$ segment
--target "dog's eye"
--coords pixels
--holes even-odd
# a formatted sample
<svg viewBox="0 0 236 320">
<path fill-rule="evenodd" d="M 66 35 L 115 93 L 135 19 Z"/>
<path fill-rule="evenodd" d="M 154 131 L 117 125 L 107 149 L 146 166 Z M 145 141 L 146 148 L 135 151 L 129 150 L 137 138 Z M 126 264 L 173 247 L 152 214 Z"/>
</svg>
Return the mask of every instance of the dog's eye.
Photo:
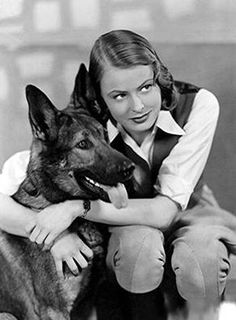
<svg viewBox="0 0 236 320">
<path fill-rule="evenodd" d="M 86 140 L 82 140 L 76 144 L 76 147 L 82 149 L 88 149 L 88 144 Z"/>
</svg>

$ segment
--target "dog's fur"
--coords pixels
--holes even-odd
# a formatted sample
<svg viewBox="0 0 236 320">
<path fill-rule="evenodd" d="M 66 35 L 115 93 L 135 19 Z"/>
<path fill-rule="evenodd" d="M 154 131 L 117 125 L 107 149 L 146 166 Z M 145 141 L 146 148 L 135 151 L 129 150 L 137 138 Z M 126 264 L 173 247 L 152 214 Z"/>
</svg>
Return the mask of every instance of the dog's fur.
<svg viewBox="0 0 236 320">
<path fill-rule="evenodd" d="M 107 194 L 100 188 L 95 185 L 91 185 L 85 178 L 86 176 L 101 184 L 113 186 L 120 182 L 124 182 L 131 176 L 133 169 L 133 164 L 124 156 L 110 147 L 106 140 L 104 127 L 95 118 L 102 120 L 101 110 L 95 99 L 95 95 L 90 85 L 87 70 L 82 63 L 75 81 L 75 85 L 69 105 L 64 110 L 58 110 L 41 90 L 31 85 L 26 87 L 26 96 L 29 106 L 29 117 L 33 135 L 30 160 L 27 170 L 27 176 L 13 197 L 18 202 L 33 209 L 40 210 L 53 203 L 57 203 L 70 199 L 99 199 L 108 200 Z M 20 320 L 49 320 L 84 319 L 90 309 L 102 272 L 104 256 L 103 241 L 103 236 L 97 225 L 87 222 L 82 219 L 77 219 L 71 227 L 77 231 L 79 235 L 94 251 L 94 259 L 79 277 L 70 277 L 63 280 L 58 277 L 52 256 L 49 251 L 43 251 L 41 247 L 25 238 L 0 232 L 0 319 L 8 319 L 4 313 L 8 313 Z"/>
</svg>

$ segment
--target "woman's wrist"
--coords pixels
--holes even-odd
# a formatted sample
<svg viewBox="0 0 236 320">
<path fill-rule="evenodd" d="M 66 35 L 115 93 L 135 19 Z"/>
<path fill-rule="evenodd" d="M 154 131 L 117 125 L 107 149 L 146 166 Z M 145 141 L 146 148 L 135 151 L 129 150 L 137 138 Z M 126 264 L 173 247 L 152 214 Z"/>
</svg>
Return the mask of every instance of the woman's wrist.
<svg viewBox="0 0 236 320">
<path fill-rule="evenodd" d="M 83 201 L 81 200 L 66 200 L 64 203 L 65 207 L 65 211 L 69 213 L 71 217 L 72 221 L 76 219 L 76 218 L 81 216 L 83 212 Z"/>
<path fill-rule="evenodd" d="M 90 209 L 88 210 L 84 210 L 86 211 L 85 215 L 85 217 L 83 213 L 84 218 L 90 221 L 103 223 L 107 223 L 106 222 L 104 219 L 104 207 L 106 204 L 106 203 L 100 200 L 93 200 L 91 201 L 90 202 Z"/>
<path fill-rule="evenodd" d="M 25 209 L 24 214 L 22 214 L 23 219 L 21 223 L 20 221 L 18 225 L 20 229 L 21 227 L 22 229 L 22 236 L 27 237 L 30 235 L 31 228 L 35 225 L 37 214 L 38 213 L 30 209 L 26 208 Z"/>
<path fill-rule="evenodd" d="M 81 216 L 81 218 L 86 219 L 86 217 L 91 208 L 91 201 L 89 200 L 83 200 L 83 212 Z"/>
<path fill-rule="evenodd" d="M 83 218 L 86 218 L 88 212 L 90 211 L 91 207 L 91 201 L 89 200 L 68 200 L 66 201 L 65 202 L 65 209 L 67 212 L 68 210 L 71 216 L 73 222 L 77 217 Z"/>
</svg>

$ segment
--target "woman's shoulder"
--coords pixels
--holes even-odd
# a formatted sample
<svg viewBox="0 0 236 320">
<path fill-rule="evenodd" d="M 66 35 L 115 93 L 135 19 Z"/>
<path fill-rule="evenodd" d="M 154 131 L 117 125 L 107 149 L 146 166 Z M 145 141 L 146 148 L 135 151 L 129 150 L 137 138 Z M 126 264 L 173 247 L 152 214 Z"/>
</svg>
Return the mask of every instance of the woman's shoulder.
<svg viewBox="0 0 236 320">
<path fill-rule="evenodd" d="M 219 106 L 219 103 L 217 98 L 216 95 L 207 89 L 203 88 L 201 88 L 196 94 L 195 101 L 203 103 L 206 103 L 212 105 Z"/>
<path fill-rule="evenodd" d="M 21 179 L 25 176 L 27 167 L 29 162 L 30 155 L 30 151 L 28 150 L 24 151 L 21 151 L 14 154 L 9 158 L 6 161 L 3 165 L 2 170 L 2 176 L 7 176 L 10 178 L 17 178 Z"/>
<path fill-rule="evenodd" d="M 16 153 L 9 158 L 4 164 L 2 168 L 2 172 L 0 175 L 0 192 L 6 194 L 10 195 L 14 193 L 17 189 L 19 185 L 24 179 L 26 175 L 26 172 L 29 161 L 30 153 L 30 151 L 22 151 Z"/>
<path fill-rule="evenodd" d="M 215 94 L 214 94 L 210 91 L 204 88 L 201 88 L 196 94 L 193 104 L 192 110 L 194 111 L 195 110 L 201 112 L 205 114 L 208 114 L 212 116 L 214 114 L 218 117 L 220 106 L 219 107 L 219 102 Z"/>
<path fill-rule="evenodd" d="M 23 151 L 17 152 L 11 156 L 7 159 L 3 166 L 3 171 L 8 167 L 12 167 L 10 166 L 14 165 L 18 167 L 24 167 L 28 165 L 30 155 L 30 151 L 29 150 L 25 150 Z"/>
</svg>

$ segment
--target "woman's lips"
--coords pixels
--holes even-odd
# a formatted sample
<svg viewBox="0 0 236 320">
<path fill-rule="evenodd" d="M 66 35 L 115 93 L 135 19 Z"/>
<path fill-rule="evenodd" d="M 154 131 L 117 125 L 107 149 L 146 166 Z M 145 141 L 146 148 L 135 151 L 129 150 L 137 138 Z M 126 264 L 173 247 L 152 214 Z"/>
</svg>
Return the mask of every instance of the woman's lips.
<svg viewBox="0 0 236 320">
<path fill-rule="evenodd" d="M 149 115 L 149 113 L 152 111 L 149 111 L 145 113 L 137 116 L 135 117 L 133 117 L 130 119 L 136 123 L 142 123 L 146 121 Z"/>
</svg>

